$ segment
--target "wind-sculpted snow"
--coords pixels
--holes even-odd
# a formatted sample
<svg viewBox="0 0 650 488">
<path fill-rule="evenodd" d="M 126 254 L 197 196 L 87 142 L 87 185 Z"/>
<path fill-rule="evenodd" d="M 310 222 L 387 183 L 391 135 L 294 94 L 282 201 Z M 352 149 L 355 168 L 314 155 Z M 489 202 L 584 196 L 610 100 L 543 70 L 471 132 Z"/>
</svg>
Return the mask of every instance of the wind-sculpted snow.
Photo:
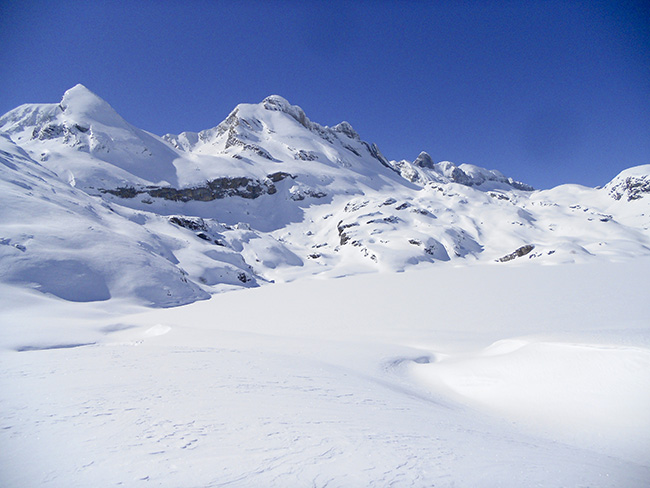
<svg viewBox="0 0 650 488">
<path fill-rule="evenodd" d="M 620 259 L 650 254 L 650 200 L 647 196 L 650 166 L 641 166 L 622 173 L 600 190 L 571 185 L 540 191 L 493 170 L 445 161 L 436 162 L 424 151 L 413 161 L 388 161 L 375 144 L 365 142 L 347 121 L 328 128 L 310 120 L 301 108 L 274 94 L 258 104 L 239 104 L 220 125 L 200 132 L 158 137 L 129 125 L 103 100 L 79 84 L 65 93 L 60 104 L 26 104 L 0 117 L 0 133 L 4 147 L 2 184 L 12 189 L 2 196 L 3 209 L 1 233 L 3 281 L 33 286 L 69 300 L 104 300 L 116 296 L 129 296 L 166 306 L 192 301 L 220 290 L 296 279 L 314 274 L 337 276 L 381 270 L 400 271 L 420 263 L 461 262 L 563 263 L 596 259 Z M 206 229 L 195 231 L 177 223 L 201 220 Z"/>
</svg>

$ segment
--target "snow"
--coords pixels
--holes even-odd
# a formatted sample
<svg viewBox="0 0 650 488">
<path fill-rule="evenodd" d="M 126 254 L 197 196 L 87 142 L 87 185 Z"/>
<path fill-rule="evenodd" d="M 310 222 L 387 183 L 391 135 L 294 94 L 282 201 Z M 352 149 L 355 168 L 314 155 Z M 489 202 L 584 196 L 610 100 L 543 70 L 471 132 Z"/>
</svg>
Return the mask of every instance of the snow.
<svg viewBox="0 0 650 488">
<path fill-rule="evenodd" d="M 441 266 L 398 274 L 384 273 L 331 280 L 318 278 L 217 295 L 210 300 L 172 309 L 146 310 L 125 302 L 71 303 L 9 287 L 3 287 L 1 372 L 2 394 L 0 476 L 6 486 L 156 485 L 161 486 L 478 486 L 646 486 L 650 475 L 648 434 L 650 331 L 648 327 L 647 277 L 650 261 L 642 259 L 626 263 L 596 263 L 547 267 Z"/>
<path fill-rule="evenodd" d="M 60 104 L 26 104 L 0 117 L 0 485 L 5 486 L 318 486 L 647 486 L 650 475 L 650 351 L 648 276 L 650 265 L 650 165 L 627 169 L 600 189 L 568 184 L 538 192 L 494 170 L 433 159 L 424 152 L 414 161 L 388 161 L 345 121 L 331 128 L 312 122 L 299 107 L 274 94 L 259 104 L 239 104 L 221 125 L 201 132 L 159 137 L 129 125 L 102 99 L 80 84 L 65 93 Z"/>
<path fill-rule="evenodd" d="M 59 106 L 68 116 L 80 122 L 88 119 L 107 127 L 122 127 L 126 126 L 125 121 L 104 101 L 81 84 L 78 84 L 65 92 Z"/>
<path fill-rule="evenodd" d="M 646 413 L 650 402 L 650 350 L 644 348 L 608 345 L 516 340 L 510 339 L 498 341 L 468 358 L 446 358 L 438 363 L 430 365 L 413 364 L 411 371 L 427 385 L 443 384 L 452 391 L 470 402 L 532 427 L 535 431 L 565 441 L 600 444 L 602 450 L 643 463 L 650 447 L 649 436 L 640 433 L 650 432 L 650 416 Z"/>
</svg>

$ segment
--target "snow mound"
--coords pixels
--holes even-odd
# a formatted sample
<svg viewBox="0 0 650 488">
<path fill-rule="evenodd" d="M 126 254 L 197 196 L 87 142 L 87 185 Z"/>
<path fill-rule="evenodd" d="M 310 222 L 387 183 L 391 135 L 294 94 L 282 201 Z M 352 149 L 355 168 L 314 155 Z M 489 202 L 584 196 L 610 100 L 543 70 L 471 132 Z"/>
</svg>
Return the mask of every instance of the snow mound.
<svg viewBox="0 0 650 488">
<path fill-rule="evenodd" d="M 650 418 L 647 413 L 647 407 L 650 403 L 650 350 L 643 348 L 603 344 L 544 342 L 515 339 L 498 341 L 477 354 L 445 358 L 435 363 L 411 365 L 412 374 L 425 384 L 438 386 L 442 384 L 469 403 L 483 407 L 519 422 L 536 431 L 568 439 L 587 438 L 596 443 L 601 438 L 634 454 L 650 450 Z"/>
</svg>

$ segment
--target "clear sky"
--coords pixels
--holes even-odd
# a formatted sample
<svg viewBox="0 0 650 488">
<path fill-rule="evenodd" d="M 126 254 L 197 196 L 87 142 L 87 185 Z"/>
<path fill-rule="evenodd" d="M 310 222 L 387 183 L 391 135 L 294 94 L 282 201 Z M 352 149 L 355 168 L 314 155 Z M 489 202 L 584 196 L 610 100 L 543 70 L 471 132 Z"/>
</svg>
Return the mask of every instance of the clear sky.
<svg viewBox="0 0 650 488">
<path fill-rule="evenodd" d="M 375 142 L 387 158 L 412 160 L 424 149 L 437 161 L 465 162 L 497 170 L 542 189 L 569 182 L 595 186 L 605 183 L 625 167 L 650 163 L 650 1 L 478 1 L 172 1 L 14 1 L 0 0 L 0 113 L 27 102 L 58 102 L 65 90 L 80 82 L 109 102 L 128 122 L 157 134 L 197 131 L 218 125 L 239 102 L 256 103 L 271 94 L 280 94 L 303 109 L 312 120 L 328 126 L 347 119 L 366 141 Z"/>
</svg>

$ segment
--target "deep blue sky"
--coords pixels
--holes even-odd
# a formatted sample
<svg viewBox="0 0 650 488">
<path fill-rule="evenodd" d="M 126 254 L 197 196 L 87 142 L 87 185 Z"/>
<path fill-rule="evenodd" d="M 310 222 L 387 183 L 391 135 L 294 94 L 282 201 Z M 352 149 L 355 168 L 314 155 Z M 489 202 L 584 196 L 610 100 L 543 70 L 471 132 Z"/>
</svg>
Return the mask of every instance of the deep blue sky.
<svg viewBox="0 0 650 488">
<path fill-rule="evenodd" d="M 376 142 L 389 159 L 413 159 L 424 149 L 436 160 L 466 162 L 494 169 L 542 189 L 570 181 L 591 186 L 604 184 L 623 168 L 650 162 L 650 3 L 646 1 L 362 1 L 353 2 L 267 1 L 0 1 L 0 113 L 26 102 L 58 102 L 65 90 L 80 82 L 109 102 L 129 123 L 158 134 L 197 131 L 218 125 L 239 102 L 259 102 L 269 94 L 279 94 L 303 108 L 312 120 L 328 126 L 347 119 L 366 141 Z"/>
</svg>

